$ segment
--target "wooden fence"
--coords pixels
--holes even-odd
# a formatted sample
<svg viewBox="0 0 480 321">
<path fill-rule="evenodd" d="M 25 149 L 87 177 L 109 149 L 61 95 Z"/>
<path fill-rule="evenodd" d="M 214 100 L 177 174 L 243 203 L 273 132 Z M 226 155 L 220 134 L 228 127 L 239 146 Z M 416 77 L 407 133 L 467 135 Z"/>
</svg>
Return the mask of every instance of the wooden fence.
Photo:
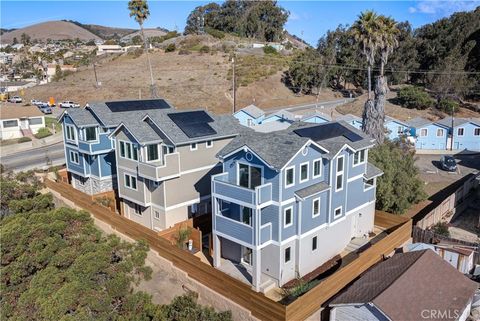
<svg viewBox="0 0 480 321">
<path fill-rule="evenodd" d="M 186 241 L 191 240 L 193 244 L 193 248 L 197 250 L 202 251 L 202 233 L 199 228 L 194 228 L 194 223 L 192 218 L 188 220 L 184 221 L 176 224 L 170 228 L 164 230 L 157 233 L 159 236 L 166 239 L 173 245 L 177 245 L 178 238 L 179 234 L 182 229 L 188 229 L 189 235 Z"/>
<path fill-rule="evenodd" d="M 306 319 L 321 308 L 323 304 L 365 271 L 404 243 L 409 240 L 411 232 L 411 220 L 380 212 L 376 213 L 375 224 L 391 231 L 387 236 L 360 254 L 359 257 L 336 272 L 305 294 L 286 306 L 272 300 L 261 293 L 253 291 L 250 286 L 222 272 L 207 264 L 200 264 L 198 258 L 178 248 L 165 239 L 159 237 L 158 233 L 94 203 L 89 195 L 84 194 L 65 183 L 52 181 L 46 178 L 46 186 L 88 211 L 96 218 L 105 222 L 119 232 L 137 240 L 143 239 L 148 242 L 150 248 L 185 272 L 193 279 L 249 310 L 253 316 L 261 320 L 272 321 L 292 320 L 299 321 Z"/>
</svg>

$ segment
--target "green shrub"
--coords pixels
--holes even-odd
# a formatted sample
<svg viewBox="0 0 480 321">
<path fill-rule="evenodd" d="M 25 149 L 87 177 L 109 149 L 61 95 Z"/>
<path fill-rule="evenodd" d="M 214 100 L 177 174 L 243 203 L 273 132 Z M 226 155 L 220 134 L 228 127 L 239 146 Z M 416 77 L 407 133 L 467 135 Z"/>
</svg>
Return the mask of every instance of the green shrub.
<svg viewBox="0 0 480 321">
<path fill-rule="evenodd" d="M 168 45 L 167 46 L 165 49 L 166 54 L 168 52 L 174 52 L 176 49 L 176 47 L 174 43 L 172 43 Z"/>
<path fill-rule="evenodd" d="M 412 108 L 424 110 L 433 106 L 435 102 L 424 90 L 418 87 L 412 86 L 408 86 L 401 89 L 398 94 L 398 99 L 400 104 L 404 107 L 412 109 Z"/>
<path fill-rule="evenodd" d="M 49 136 L 52 135 L 50 131 L 47 128 L 43 127 L 44 128 L 40 128 L 39 130 L 34 136 L 38 139 L 44 138 Z"/>
<path fill-rule="evenodd" d="M 268 46 L 263 47 L 263 50 L 265 54 L 278 54 L 278 52 L 274 47 L 270 46 L 266 45 Z"/>
<path fill-rule="evenodd" d="M 206 45 L 202 46 L 199 50 L 200 53 L 209 53 L 210 51 L 210 47 Z"/>
<path fill-rule="evenodd" d="M 22 137 L 18 139 L 18 143 L 21 143 L 33 141 L 32 140 L 30 137 Z"/>
<path fill-rule="evenodd" d="M 438 103 L 437 108 L 448 114 L 452 113 L 452 111 L 458 110 L 459 105 L 456 101 L 449 99 L 443 99 Z"/>
<path fill-rule="evenodd" d="M 207 34 L 208 34 L 214 37 L 214 38 L 221 39 L 225 37 L 225 33 L 219 30 L 211 28 L 206 28 L 205 30 Z"/>
<path fill-rule="evenodd" d="M 441 235 L 441 236 L 450 237 L 450 233 L 448 228 L 448 224 L 444 222 L 440 222 L 436 224 L 435 224 L 432 229 L 434 233 Z"/>
</svg>

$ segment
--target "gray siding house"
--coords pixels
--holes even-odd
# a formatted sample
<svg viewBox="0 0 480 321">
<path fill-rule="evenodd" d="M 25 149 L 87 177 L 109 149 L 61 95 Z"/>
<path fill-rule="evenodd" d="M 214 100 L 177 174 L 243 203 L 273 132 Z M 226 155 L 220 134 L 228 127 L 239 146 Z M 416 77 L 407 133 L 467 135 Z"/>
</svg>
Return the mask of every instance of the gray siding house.
<svg viewBox="0 0 480 321">
<path fill-rule="evenodd" d="M 368 162 L 368 149 L 374 146 L 374 142 L 360 131 L 344 122 L 331 122 L 323 124 L 312 124 L 296 122 L 288 129 L 271 133 L 247 132 L 240 134 L 217 154 L 223 165 L 223 172 L 212 177 L 214 266 L 221 267 L 223 260 L 229 260 L 241 265 L 251 274 L 253 288 L 260 292 L 271 280 L 280 286 L 300 275 L 309 273 L 342 251 L 353 237 L 363 237 L 373 230 L 375 202 L 376 178 L 383 173 Z"/>
<path fill-rule="evenodd" d="M 77 109 L 65 112 L 63 118 L 64 126 L 70 126 L 70 122 L 77 124 L 73 129 L 77 138 L 81 136 L 82 127 L 94 125 L 102 143 L 107 144 L 111 161 L 104 168 L 116 174 L 110 176 L 111 184 L 102 189 L 94 190 L 92 194 L 109 189 L 116 189 L 121 202 L 122 214 L 128 218 L 152 229 L 162 230 L 196 215 L 202 215 L 211 211 L 210 176 L 221 172 L 221 166 L 215 155 L 222 149 L 243 129 L 233 117 L 213 115 L 202 110 L 180 111 L 175 109 L 163 99 L 149 100 L 119 101 L 90 103 L 85 109 Z M 82 179 L 91 169 L 87 157 L 80 157 L 78 164 L 69 162 L 68 154 L 74 147 L 78 153 L 81 142 L 73 144 L 66 137 L 67 170 L 76 178 Z M 86 192 L 80 185 L 73 183 L 74 187 Z"/>
</svg>

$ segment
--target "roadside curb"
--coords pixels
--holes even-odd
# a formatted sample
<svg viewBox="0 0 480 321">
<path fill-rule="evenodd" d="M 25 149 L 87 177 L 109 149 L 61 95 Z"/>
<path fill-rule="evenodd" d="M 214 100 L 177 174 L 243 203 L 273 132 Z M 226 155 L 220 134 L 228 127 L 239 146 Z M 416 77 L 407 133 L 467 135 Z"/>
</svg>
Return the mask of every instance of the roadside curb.
<svg viewBox="0 0 480 321">
<path fill-rule="evenodd" d="M 1 157 L 6 156 L 20 152 L 31 150 L 41 147 L 47 146 L 59 143 L 63 141 L 63 137 L 62 132 L 60 132 L 53 135 L 43 138 L 44 139 L 33 140 L 29 142 L 22 143 L 10 145 L 0 147 L 0 153 Z"/>
</svg>

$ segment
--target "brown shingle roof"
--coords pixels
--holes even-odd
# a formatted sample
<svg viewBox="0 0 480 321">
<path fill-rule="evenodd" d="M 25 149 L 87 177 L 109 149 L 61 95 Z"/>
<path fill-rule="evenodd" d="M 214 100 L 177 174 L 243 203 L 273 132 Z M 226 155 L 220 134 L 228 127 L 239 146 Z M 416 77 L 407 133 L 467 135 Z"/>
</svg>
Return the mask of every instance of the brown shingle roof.
<svg viewBox="0 0 480 321">
<path fill-rule="evenodd" d="M 35 106 L 3 106 L 1 107 L 0 108 L 0 119 L 12 119 L 24 117 L 32 117 L 43 116 L 43 113 Z"/>
<path fill-rule="evenodd" d="M 394 255 L 392 258 L 378 264 L 369 270 L 344 292 L 332 301 L 332 305 L 372 303 L 392 320 L 405 321 L 421 319 L 423 310 L 450 311 L 450 316 L 456 311 L 461 313 L 465 308 L 478 286 L 478 285 L 464 276 L 434 252 L 430 250 L 426 250 Z M 434 320 L 448 320 L 449 315 L 441 315 Z"/>
</svg>

